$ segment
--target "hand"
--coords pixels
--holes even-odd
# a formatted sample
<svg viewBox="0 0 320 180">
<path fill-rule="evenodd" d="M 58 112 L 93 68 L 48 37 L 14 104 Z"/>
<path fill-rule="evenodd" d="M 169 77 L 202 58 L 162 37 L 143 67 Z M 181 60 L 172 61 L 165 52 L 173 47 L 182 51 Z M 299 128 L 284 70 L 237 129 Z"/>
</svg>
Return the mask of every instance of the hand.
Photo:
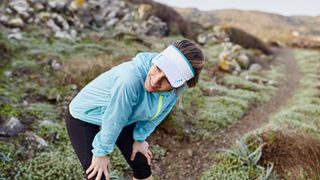
<svg viewBox="0 0 320 180">
<path fill-rule="evenodd" d="M 95 180 L 100 180 L 103 173 L 104 173 L 106 179 L 109 180 L 108 168 L 109 166 L 109 157 L 107 156 L 97 156 L 93 155 L 92 157 L 92 161 L 90 167 L 86 170 L 86 174 L 90 173 L 88 177 L 88 179 L 90 179 L 98 173 Z"/>
<path fill-rule="evenodd" d="M 132 162 L 135 158 L 137 152 L 139 152 L 143 154 L 147 159 L 148 160 L 148 164 L 151 165 L 151 160 L 153 157 L 153 156 L 150 150 L 149 149 L 149 145 L 146 141 L 142 142 L 134 141 L 133 146 L 132 154 L 131 156 L 131 160 Z"/>
</svg>

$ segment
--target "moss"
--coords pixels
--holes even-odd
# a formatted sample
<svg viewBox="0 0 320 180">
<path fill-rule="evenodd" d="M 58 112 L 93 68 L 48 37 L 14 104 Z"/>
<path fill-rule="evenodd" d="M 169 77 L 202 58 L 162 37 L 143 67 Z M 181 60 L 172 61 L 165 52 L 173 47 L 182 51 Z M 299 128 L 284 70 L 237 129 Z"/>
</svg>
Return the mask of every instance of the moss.
<svg viewBox="0 0 320 180">
<path fill-rule="evenodd" d="M 20 76 L 24 76 L 34 74 L 38 74 L 43 69 L 35 62 L 37 61 L 27 59 L 23 59 L 19 60 L 20 59 L 14 59 L 16 60 L 12 63 L 11 67 L 14 74 L 19 77 Z"/>
<path fill-rule="evenodd" d="M 0 103 L 0 116 L 4 117 L 19 116 L 21 112 L 21 108 L 14 107 L 10 104 L 2 103 Z"/>
<path fill-rule="evenodd" d="M 13 40 L 8 39 L 7 36 L 6 32 L 1 26 L 0 28 L 0 58 L 3 60 L 10 59 L 11 56 L 13 56 L 18 53 L 22 48 L 20 44 L 19 46 L 19 43 Z M 0 66 L 3 65 L 2 63 Z"/>
<path fill-rule="evenodd" d="M 254 92 L 246 90 L 240 89 L 231 89 L 221 85 L 214 83 L 200 83 L 199 85 L 202 90 L 205 91 L 214 91 L 220 95 L 224 95 L 229 97 L 236 98 L 248 101 L 249 102 L 261 101 L 265 100 L 261 94 Z"/>
<path fill-rule="evenodd" d="M 226 126 L 240 118 L 248 108 L 248 103 L 245 101 L 238 99 L 227 97 L 210 97 L 206 98 L 206 103 L 204 106 L 205 108 L 199 110 L 197 119 L 197 126 L 202 129 L 206 129 L 212 131 Z"/>
<path fill-rule="evenodd" d="M 76 158 L 74 153 L 58 152 L 43 152 L 37 155 L 36 157 L 25 162 L 20 162 L 16 168 L 17 172 L 14 178 L 30 179 L 28 178 L 35 179 L 79 179 L 82 175 L 82 168 Z"/>
<path fill-rule="evenodd" d="M 60 114 L 60 110 L 58 109 L 54 106 L 50 104 L 46 103 L 36 103 L 32 104 L 24 110 L 32 115 L 33 115 L 38 119 L 47 119 L 55 121 L 57 121 Z"/>
<path fill-rule="evenodd" d="M 275 131 L 270 131 L 267 133 L 268 143 L 272 144 L 273 143 L 277 140 L 277 137 Z"/>
<path fill-rule="evenodd" d="M 116 169 L 117 170 L 119 175 L 123 176 L 123 172 L 130 170 L 130 167 L 126 161 L 118 148 L 116 147 L 112 153 L 111 158 L 110 164 L 112 168 L 112 169 Z"/>
<path fill-rule="evenodd" d="M 270 86 L 265 86 L 261 84 L 256 83 L 248 81 L 241 77 L 229 75 L 227 75 L 223 78 L 223 82 L 230 86 L 232 86 L 243 89 L 253 91 L 268 91 L 272 92 L 276 89 L 274 87 Z"/>
<path fill-rule="evenodd" d="M 14 156 L 14 146 L 10 143 L 0 141 L 0 179 L 10 177 L 10 175 L 12 172 L 13 167 L 15 167 Z"/>
<path fill-rule="evenodd" d="M 167 149 L 158 145 L 155 145 L 151 146 L 151 152 L 153 153 L 154 159 L 160 160 L 161 158 L 165 156 L 165 154 L 167 151 Z"/>
</svg>

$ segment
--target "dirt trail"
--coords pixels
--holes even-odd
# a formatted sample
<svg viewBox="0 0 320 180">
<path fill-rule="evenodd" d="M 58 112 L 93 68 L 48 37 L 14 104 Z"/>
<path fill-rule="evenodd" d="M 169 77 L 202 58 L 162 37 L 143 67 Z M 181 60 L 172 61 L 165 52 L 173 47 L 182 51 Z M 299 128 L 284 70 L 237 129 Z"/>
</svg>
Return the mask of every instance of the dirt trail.
<svg viewBox="0 0 320 180">
<path fill-rule="evenodd" d="M 271 100 L 265 103 L 258 103 L 240 120 L 226 128 L 216 132 L 213 136 L 215 136 L 215 141 L 202 141 L 195 143 L 181 142 L 170 140 L 170 137 L 166 137 L 166 142 L 161 141 L 163 146 L 170 147 L 164 161 L 162 161 L 160 165 L 154 165 L 155 173 L 161 176 L 161 179 L 179 179 L 188 180 L 199 179 L 202 172 L 210 167 L 214 160 L 212 156 L 213 153 L 222 148 L 227 148 L 243 135 L 248 132 L 258 128 L 263 124 L 267 122 L 270 116 L 279 110 L 281 106 L 285 105 L 287 101 L 294 93 L 298 86 L 300 78 L 300 74 L 294 57 L 290 49 L 275 50 L 276 56 L 280 57 L 278 62 L 274 63 L 285 64 L 284 78 L 280 80 L 276 95 L 271 98 Z M 155 136 L 161 136 L 159 133 Z"/>
</svg>

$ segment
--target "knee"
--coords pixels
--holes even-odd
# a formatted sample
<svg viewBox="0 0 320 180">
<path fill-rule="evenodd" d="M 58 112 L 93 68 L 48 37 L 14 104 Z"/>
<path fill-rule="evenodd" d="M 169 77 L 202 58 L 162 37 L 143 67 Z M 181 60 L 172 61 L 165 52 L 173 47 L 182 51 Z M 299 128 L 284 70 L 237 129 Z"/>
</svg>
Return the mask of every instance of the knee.
<svg viewBox="0 0 320 180">
<path fill-rule="evenodd" d="M 133 171 L 134 178 L 139 179 L 145 179 L 151 176 L 151 166 L 149 165 L 148 164 L 147 158 L 142 154 L 138 152 L 136 155 L 135 159 L 132 161 L 131 161 L 130 165 Z"/>
</svg>

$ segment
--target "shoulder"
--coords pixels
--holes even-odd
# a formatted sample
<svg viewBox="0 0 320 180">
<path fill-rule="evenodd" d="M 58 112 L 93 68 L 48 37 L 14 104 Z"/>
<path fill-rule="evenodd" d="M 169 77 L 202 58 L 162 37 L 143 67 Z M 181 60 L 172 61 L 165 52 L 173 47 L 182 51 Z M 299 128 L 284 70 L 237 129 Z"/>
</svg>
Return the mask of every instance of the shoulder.
<svg viewBox="0 0 320 180">
<path fill-rule="evenodd" d="M 117 77 L 115 84 L 118 86 L 125 88 L 139 88 L 141 81 L 140 77 L 134 74 L 128 73 L 124 73 L 124 74 Z"/>
<path fill-rule="evenodd" d="M 141 64 L 145 66 L 150 66 L 151 64 L 152 59 L 159 53 L 156 52 L 141 52 L 137 54 L 133 59 L 133 61 L 139 63 L 137 64 Z"/>
<path fill-rule="evenodd" d="M 158 54 L 158 52 L 139 52 L 136 56 L 135 58 L 138 58 L 146 60 L 150 60 Z"/>
</svg>

